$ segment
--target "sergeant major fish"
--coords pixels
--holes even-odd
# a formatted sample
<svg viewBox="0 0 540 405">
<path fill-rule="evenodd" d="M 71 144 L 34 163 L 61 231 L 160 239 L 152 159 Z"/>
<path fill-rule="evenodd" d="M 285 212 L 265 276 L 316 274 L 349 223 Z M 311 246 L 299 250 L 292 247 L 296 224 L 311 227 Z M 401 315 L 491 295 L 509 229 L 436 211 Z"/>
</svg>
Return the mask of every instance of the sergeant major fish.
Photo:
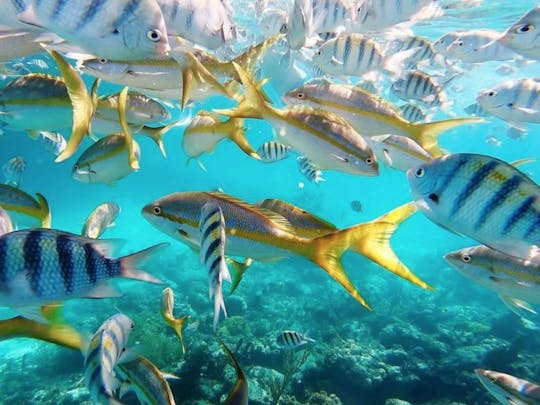
<svg viewBox="0 0 540 405">
<path fill-rule="evenodd" d="M 134 327 L 134 323 L 130 318 L 123 314 L 117 314 L 112 316 L 105 321 L 91 338 L 88 347 L 85 352 L 84 367 L 84 375 L 91 399 L 94 403 L 99 404 L 105 403 L 118 405 L 121 403 L 114 399 L 114 392 L 120 386 L 120 382 L 115 376 L 115 368 L 127 349 L 127 343 L 130 334 Z"/>
<path fill-rule="evenodd" d="M 540 37 L 539 33 L 540 27 L 540 6 L 536 6 L 525 14 L 517 21 L 505 31 L 504 35 L 500 38 L 500 42 L 523 56 L 537 60 L 540 60 Z"/>
<path fill-rule="evenodd" d="M 214 298 L 214 314 L 213 325 L 215 331 L 219 320 L 220 309 L 227 316 L 223 294 L 222 280 L 231 281 L 231 278 L 227 264 L 225 260 L 225 252 L 226 236 L 225 221 L 222 210 L 218 204 L 212 202 L 208 202 L 202 206 L 200 213 L 199 230 L 201 236 L 200 245 L 200 260 L 208 272 L 209 276 L 209 296 Z"/>
<path fill-rule="evenodd" d="M 322 176 L 322 172 L 315 163 L 310 160 L 304 156 L 298 156 L 297 159 L 297 166 L 300 173 L 304 175 L 310 182 L 317 184 L 326 180 Z"/>
<path fill-rule="evenodd" d="M 493 157 L 478 154 L 458 153 L 437 158 L 409 170 L 407 174 L 412 193 L 419 208 L 429 219 L 445 228 L 470 237 L 490 247 L 516 257 L 527 259 L 537 255 L 540 244 L 540 187 L 524 174 L 512 165 Z"/>
<path fill-rule="evenodd" d="M 279 334 L 277 338 L 277 343 L 281 346 L 283 346 L 290 349 L 294 349 L 299 348 L 306 345 L 310 343 L 314 343 L 316 341 L 310 338 L 305 334 L 300 333 L 296 331 L 290 330 L 285 330 Z"/>
<path fill-rule="evenodd" d="M 0 237 L 0 302 L 15 309 L 29 318 L 41 320 L 34 308 L 47 303 L 82 297 L 97 298 L 117 296 L 117 292 L 111 289 L 105 282 L 115 277 L 131 278 L 161 285 L 161 281 L 147 273 L 136 268 L 162 245 L 157 245 L 118 259 L 109 257 L 116 243 L 112 240 L 101 240 L 85 238 L 78 235 L 51 229 L 31 229 L 12 232 Z"/>
<path fill-rule="evenodd" d="M 274 141 L 269 141 L 264 143 L 257 149 L 257 153 L 260 157 L 263 162 L 274 162 L 279 161 L 285 159 L 289 156 L 292 147 L 286 144 L 280 142 Z"/>
<path fill-rule="evenodd" d="M 82 228 L 81 235 L 85 237 L 97 239 L 105 232 L 107 228 L 114 226 L 114 222 L 120 212 L 120 208 L 115 202 L 107 202 L 102 204 L 101 204 L 94 209 L 87 218 Z"/>
<path fill-rule="evenodd" d="M 22 175 L 26 168 L 26 164 L 24 159 L 20 156 L 16 156 L 8 160 L 2 167 L 2 172 L 4 176 L 5 184 L 7 184 L 17 188 L 19 187 L 21 181 Z"/>
<path fill-rule="evenodd" d="M 405 267 L 395 255 L 389 244 L 390 237 L 400 223 L 416 210 L 411 204 L 405 205 L 371 222 L 357 225 L 316 238 L 306 237 L 280 215 L 252 204 L 247 203 L 222 193 L 193 192 L 170 194 L 146 205 L 142 211 L 144 217 L 159 230 L 191 247 L 200 248 L 201 235 L 198 226 L 202 207 L 208 203 L 217 204 L 221 209 L 226 222 L 226 255 L 246 257 L 258 260 L 278 259 L 288 257 L 301 256 L 319 265 L 362 305 L 369 307 L 349 279 L 342 266 L 340 258 L 348 250 L 353 250 L 369 258 L 386 269 L 424 288 L 431 288 Z"/>
</svg>

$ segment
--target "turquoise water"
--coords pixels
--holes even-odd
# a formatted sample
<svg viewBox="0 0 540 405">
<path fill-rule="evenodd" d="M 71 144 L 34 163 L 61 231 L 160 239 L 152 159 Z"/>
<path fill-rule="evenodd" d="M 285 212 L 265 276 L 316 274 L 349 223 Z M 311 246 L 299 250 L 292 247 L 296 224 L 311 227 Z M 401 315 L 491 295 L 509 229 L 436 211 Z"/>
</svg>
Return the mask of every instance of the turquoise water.
<svg viewBox="0 0 540 405">
<path fill-rule="evenodd" d="M 272 404 L 272 385 L 281 380 L 289 364 L 300 364 L 284 390 L 280 404 L 332 404 L 377 405 L 395 397 L 417 405 L 494 403 L 474 376 L 474 368 L 492 369 L 534 381 L 540 379 L 538 331 L 508 310 L 495 294 L 473 284 L 448 266 L 442 257 L 445 253 L 477 243 L 446 231 L 418 213 L 402 225 L 391 241 L 396 254 L 421 278 L 436 289 L 432 291 L 423 290 L 391 274 L 358 255 L 347 254 L 344 263 L 350 277 L 374 311 L 365 310 L 315 265 L 300 258 L 252 265 L 235 293 L 225 298 L 229 317 L 220 321 L 218 333 L 232 348 L 250 381 L 250 404 Z M 120 311 L 131 317 L 136 325 L 129 342 L 161 369 L 180 377 L 170 384 L 178 404 L 219 404 L 234 383 L 235 376 L 212 332 L 213 303 L 208 299 L 208 278 L 196 252 L 162 234 L 141 216 L 141 207 L 163 195 L 178 191 L 214 191 L 218 189 L 252 203 L 269 197 L 289 201 L 343 228 L 370 220 L 412 199 L 405 174 L 383 167 L 379 177 L 361 177 L 325 170 L 325 182 L 313 185 L 298 172 L 294 158 L 267 165 L 248 158 L 231 142 L 220 143 L 213 154 L 200 157 L 207 171 L 187 159 L 181 147 L 183 128 L 178 126 L 165 136 L 166 159 L 148 138 L 137 139 L 141 147 L 141 169 L 112 185 L 82 184 L 70 178 L 76 157 L 57 164 L 41 143 L 23 134 L 7 131 L 0 139 L 0 164 L 15 156 L 22 156 L 27 165 L 20 188 L 45 195 L 51 207 L 53 228 L 79 234 L 84 220 L 96 205 L 110 200 L 119 204 L 122 210 L 114 226 L 103 237 L 125 239 L 122 255 L 165 241 L 171 243 L 145 267 L 173 288 L 176 300 L 175 314 L 192 316 L 185 331 L 186 355 L 182 355 L 177 339 L 158 314 L 162 287 L 133 281 L 115 281 L 124 295 L 119 298 L 99 300 L 74 300 L 66 303 L 66 318 L 85 336 L 90 336 L 106 318 Z M 78 404 L 90 401 L 82 377 L 82 354 L 42 342 L 26 339 L 13 339 L 0 342 L 0 404 Z M 482 153 L 510 161 L 539 157 L 538 125 L 527 125 L 527 135 L 520 140 L 507 137 L 508 124 L 491 117 L 485 123 L 465 126 L 443 133 L 440 145 L 448 151 Z M 433 39 L 457 29 L 486 28 L 502 30 L 538 3 L 534 1 L 505 2 L 485 0 L 480 8 L 457 12 L 414 26 L 414 32 Z M 471 68 L 446 90 L 456 116 L 466 116 L 462 109 L 474 102 L 477 92 L 512 78 L 538 77 L 538 63 L 519 68 L 509 76 L 498 76 L 494 70 L 504 62 L 487 62 Z M 276 344 L 276 336 L 284 329 L 307 331 L 315 341 L 304 360 L 302 351 L 286 352 Z M 248 138 L 253 146 L 273 138 L 267 123 L 247 120 Z M 191 113 L 227 105 L 225 100 L 213 98 L 191 107 Z M 540 181 L 540 164 L 536 161 L 520 168 L 536 181 Z M 271 75 L 268 90 L 279 78 L 274 68 L 262 75 Z M 237 18 L 245 24 L 256 24 L 250 16 L 240 14 Z M 361 213 L 351 208 L 351 201 L 361 201 Z M 0 316 L 5 319 L 15 314 L 2 308 Z M 76 156 L 92 142 L 87 138 Z M 117 87 L 104 85 L 103 92 Z M 500 144 L 487 141 L 493 136 Z M 126 403 L 137 403 L 131 396 Z"/>
</svg>

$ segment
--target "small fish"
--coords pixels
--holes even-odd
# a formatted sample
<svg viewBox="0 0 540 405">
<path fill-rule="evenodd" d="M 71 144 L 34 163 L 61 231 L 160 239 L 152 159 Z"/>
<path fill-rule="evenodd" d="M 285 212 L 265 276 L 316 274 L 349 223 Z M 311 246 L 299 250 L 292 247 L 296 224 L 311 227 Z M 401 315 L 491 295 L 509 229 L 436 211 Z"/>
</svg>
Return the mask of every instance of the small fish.
<svg viewBox="0 0 540 405">
<path fill-rule="evenodd" d="M 207 270 L 209 275 L 209 296 L 214 298 L 214 314 L 213 325 L 215 331 L 219 320 L 220 310 L 227 316 L 223 295 L 223 291 L 222 284 L 223 280 L 231 281 L 230 273 L 225 258 L 226 233 L 225 226 L 225 220 L 221 209 L 218 204 L 212 203 L 206 203 L 201 209 L 199 224 L 199 231 L 201 236 L 200 245 L 200 260 Z"/>
<path fill-rule="evenodd" d="M 1 236 L 8 233 L 13 231 L 14 230 L 12 222 L 10 217 L 8 213 L 0 206 L 0 236 Z"/>
<path fill-rule="evenodd" d="M 444 58 L 436 52 L 431 41 L 423 37 L 417 36 L 399 36 L 399 37 L 392 39 L 386 47 L 390 49 L 385 50 L 385 55 L 387 55 L 410 50 L 416 50 L 408 56 L 402 63 L 406 66 L 416 67 L 420 63 L 427 61 L 432 65 L 445 66 Z"/>
<path fill-rule="evenodd" d="M 131 361 L 118 364 L 115 370 L 118 377 L 122 382 L 120 389 L 119 396 L 121 398 L 129 392 L 134 392 L 141 404 L 150 405 L 175 405 L 175 400 L 166 378 L 178 378 L 178 377 L 163 373 L 149 360 L 139 355 L 137 358 Z"/>
<path fill-rule="evenodd" d="M 390 236 L 401 222 L 413 214 L 416 209 L 413 204 L 406 204 L 373 221 L 329 233 L 318 238 L 307 237 L 281 215 L 222 193 L 198 192 L 180 192 L 167 195 L 146 205 L 142 210 L 143 216 L 159 230 L 195 249 L 200 248 L 201 235 L 199 230 L 200 212 L 203 206 L 208 203 L 218 204 L 226 221 L 225 231 L 227 240 L 225 253 L 231 256 L 248 257 L 254 260 L 274 260 L 289 257 L 303 257 L 315 263 L 322 268 L 353 297 L 364 306 L 369 307 L 349 279 L 342 266 L 340 259 L 346 250 L 352 250 L 369 258 L 386 269 L 424 288 L 430 288 L 427 284 L 414 275 L 395 255 L 389 243 Z"/>
<path fill-rule="evenodd" d="M 361 212 L 363 211 L 363 207 L 361 201 L 357 200 L 352 200 L 350 203 L 351 209 L 356 212 Z"/>
<path fill-rule="evenodd" d="M 178 318 L 174 318 L 174 294 L 171 288 L 168 287 L 163 290 L 162 294 L 161 305 L 161 314 L 166 323 L 173 329 L 177 336 L 179 340 L 181 345 L 182 353 L 185 354 L 185 347 L 183 339 L 182 330 L 190 316 L 185 316 Z"/>
<path fill-rule="evenodd" d="M 53 1 L 29 0 L 26 8 L 18 17 L 19 21 L 51 31 L 70 43 L 78 46 L 88 53 L 101 57 L 120 60 L 125 59 L 135 59 L 154 58 L 165 55 L 170 49 L 167 37 L 167 31 L 161 10 L 155 0 L 138 0 L 134 2 L 127 0 L 118 0 L 114 2 L 104 2 L 97 0 L 72 0 L 60 3 Z"/>
<path fill-rule="evenodd" d="M 27 28 L 20 30 L 4 32 L 0 31 L 0 62 L 8 62 L 13 59 L 23 57 L 27 57 L 33 54 L 39 53 L 43 51 L 43 47 L 39 43 L 34 41 L 42 34 L 39 32 L 33 32 L 28 30 Z M 2 25 L 2 19 L 0 16 L 0 25 Z"/>
<path fill-rule="evenodd" d="M 232 389 L 227 397 L 223 403 L 223 405 L 248 405 L 249 401 L 249 392 L 248 381 L 246 376 L 237 360 L 234 355 L 222 340 L 218 338 L 218 340 L 229 359 L 231 363 L 235 369 L 237 375 L 237 379 Z"/>
<path fill-rule="evenodd" d="M 411 103 L 407 103 L 399 107 L 400 112 L 403 117 L 410 122 L 414 123 L 418 122 L 425 121 L 427 117 L 423 109 L 416 105 Z"/>
<path fill-rule="evenodd" d="M 98 298 L 113 297 L 119 294 L 105 283 L 115 277 L 125 277 L 158 284 L 163 282 L 149 274 L 136 268 L 162 245 L 157 245 L 121 258 L 115 259 L 110 257 L 111 252 L 118 243 L 113 240 L 101 240 L 85 238 L 75 234 L 49 229 L 31 229 L 11 232 L 0 237 L 0 261 L 2 265 L 0 272 L 3 276 L 0 281 L 0 301 L 5 305 L 12 307 L 30 319 L 42 320 L 34 307 L 52 302 L 56 302 L 79 297 Z"/>
<path fill-rule="evenodd" d="M 480 369 L 475 369 L 475 374 L 486 389 L 499 403 L 506 405 L 540 405 L 540 386 L 527 380 L 521 379 L 508 374 L 490 370 Z"/>
<path fill-rule="evenodd" d="M 318 169 L 317 165 L 304 156 L 299 156 L 297 159 L 297 165 L 299 170 L 310 182 L 314 182 L 316 184 L 326 180 L 322 176 L 322 171 Z"/>
<path fill-rule="evenodd" d="M 197 115 L 185 129 L 182 142 L 182 147 L 189 159 L 197 158 L 204 153 L 209 153 L 213 152 L 217 144 L 225 139 L 229 139 L 233 142 L 247 155 L 255 159 L 260 159 L 258 153 L 252 148 L 247 139 L 244 128 L 244 120 L 233 118 L 223 122 L 216 114 L 200 111 Z"/>
<path fill-rule="evenodd" d="M 12 218 L 15 224 L 28 224 L 31 226 L 40 226 L 48 229 L 51 225 L 51 215 L 48 203 L 44 196 L 36 192 L 36 199 L 25 192 L 17 188 L 4 184 L 0 184 L 0 206 L 8 212 Z"/>
<path fill-rule="evenodd" d="M 484 110 L 483 110 L 479 103 L 473 103 L 468 106 L 464 108 L 464 110 L 467 114 L 476 116 L 481 117 L 490 115 Z"/>
<path fill-rule="evenodd" d="M 425 150 L 413 140 L 407 137 L 399 135 L 382 135 L 370 137 L 370 143 L 372 148 L 376 154 L 379 161 L 383 162 L 388 166 L 402 171 L 406 171 L 413 167 L 416 167 L 422 163 L 430 160 L 433 156 Z"/>
<path fill-rule="evenodd" d="M 540 123 L 540 79 L 519 79 L 506 81 L 496 87 L 482 91 L 477 97 L 477 101 L 482 110 L 498 118 L 511 122 L 523 122 Z"/>
<path fill-rule="evenodd" d="M 119 313 L 110 317 L 105 321 L 91 338 L 88 347 L 85 351 L 84 356 L 84 373 L 86 384 L 90 393 L 91 400 L 95 403 L 121 404 L 113 398 L 115 390 L 120 387 L 120 382 L 116 376 L 115 369 L 121 358 L 125 356 L 129 336 L 134 327 L 134 323 L 130 318 L 123 314 Z"/>
<path fill-rule="evenodd" d="M 435 223 L 454 232 L 470 237 L 494 249 L 519 258 L 530 259 L 538 254 L 540 243 L 540 187 L 522 172 L 512 165 L 496 158 L 479 154 L 457 153 L 434 159 L 409 170 L 407 174 L 412 193 L 419 209 Z"/>
<path fill-rule="evenodd" d="M 24 159 L 20 156 L 16 156 L 8 160 L 2 167 L 2 171 L 4 178 L 5 185 L 6 184 L 14 187 L 19 188 L 23 172 L 25 171 L 26 167 L 26 163 Z"/>
<path fill-rule="evenodd" d="M 531 59 L 540 60 L 540 38 L 539 34 L 540 26 L 540 6 L 537 6 L 526 13 L 516 22 L 506 30 L 500 41 L 501 43 L 524 56 Z"/>
<path fill-rule="evenodd" d="M 313 31 L 318 33 L 337 32 L 349 27 L 355 18 L 355 10 L 348 0 L 331 0 L 323 1 L 311 0 L 312 4 L 313 22 Z"/>
<path fill-rule="evenodd" d="M 114 134 L 100 139 L 88 148 L 82 153 L 73 167 L 72 176 L 75 180 L 87 183 L 100 183 L 111 184 L 120 179 L 135 171 L 129 163 L 129 140 L 122 134 Z M 134 156 L 138 161 L 140 157 L 140 148 L 137 142 L 133 141 Z"/>
<path fill-rule="evenodd" d="M 310 343 L 315 343 L 315 340 L 310 338 L 305 334 L 300 333 L 296 331 L 289 330 L 285 330 L 279 334 L 277 338 L 277 343 L 281 346 L 285 347 L 289 349 L 296 349 L 304 346 Z"/>
<path fill-rule="evenodd" d="M 286 144 L 280 142 L 274 141 L 269 141 L 264 143 L 257 149 L 257 153 L 260 157 L 263 162 L 274 162 L 282 160 L 288 158 L 292 147 Z"/>
<path fill-rule="evenodd" d="M 56 156 L 60 155 L 65 149 L 67 145 L 65 138 L 59 132 L 41 131 L 40 130 L 39 134 L 45 146 L 46 150 Z"/>
<path fill-rule="evenodd" d="M 391 87 L 391 91 L 398 97 L 404 100 L 415 100 L 423 102 L 431 107 L 444 105 L 450 103 L 443 91 L 443 85 L 438 84 L 433 77 L 419 70 L 406 73 L 403 78 L 401 78 L 394 82 Z"/>
<path fill-rule="evenodd" d="M 110 227 L 114 226 L 114 222 L 120 212 L 120 208 L 115 202 L 106 202 L 96 207 L 87 218 L 82 229 L 81 234 L 83 236 L 89 238 L 97 239 Z"/>
<path fill-rule="evenodd" d="M 292 9 L 289 14 L 287 21 L 288 27 L 286 34 L 288 45 L 290 49 L 295 50 L 301 49 L 305 45 L 308 38 L 312 36 L 313 28 L 313 17 L 312 0 L 295 0 Z"/>
<path fill-rule="evenodd" d="M 482 29 L 484 30 L 473 30 L 457 33 L 457 37 L 447 48 L 445 53 L 447 57 L 460 60 L 466 63 L 480 63 L 490 61 L 500 61 L 513 59 L 517 55 L 513 51 L 502 44 L 499 40 L 502 34 L 496 31 Z"/>
</svg>

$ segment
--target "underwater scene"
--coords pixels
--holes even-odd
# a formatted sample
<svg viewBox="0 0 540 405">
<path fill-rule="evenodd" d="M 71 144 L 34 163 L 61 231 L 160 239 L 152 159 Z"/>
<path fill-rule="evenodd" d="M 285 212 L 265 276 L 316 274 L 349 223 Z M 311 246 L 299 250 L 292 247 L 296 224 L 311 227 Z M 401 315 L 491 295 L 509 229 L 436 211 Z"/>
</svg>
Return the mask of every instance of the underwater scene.
<svg viewBox="0 0 540 405">
<path fill-rule="evenodd" d="M 524 0 L 2 0 L 0 30 L 0 404 L 61 404 L 449 405 L 540 404 L 540 250 L 540 66 L 540 2 Z"/>
</svg>

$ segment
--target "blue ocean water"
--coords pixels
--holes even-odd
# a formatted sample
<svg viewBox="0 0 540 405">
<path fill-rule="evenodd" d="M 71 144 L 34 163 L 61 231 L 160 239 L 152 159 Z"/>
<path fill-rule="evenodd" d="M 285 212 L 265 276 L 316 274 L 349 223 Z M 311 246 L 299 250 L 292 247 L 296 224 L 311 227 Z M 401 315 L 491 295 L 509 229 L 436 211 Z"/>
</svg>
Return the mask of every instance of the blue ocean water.
<svg viewBox="0 0 540 405">
<path fill-rule="evenodd" d="M 229 316 L 221 321 L 217 334 L 229 343 L 250 381 L 250 403 L 273 404 L 285 375 L 289 377 L 279 400 L 281 404 L 327 404 L 380 405 L 395 397 L 414 405 L 474 405 L 495 403 L 474 376 L 474 368 L 494 369 L 534 381 L 540 379 L 538 330 L 522 322 L 492 293 L 462 277 L 443 260 L 444 253 L 476 244 L 473 240 L 447 232 L 419 213 L 401 225 L 391 243 L 397 255 L 420 277 L 435 289 L 426 291 L 391 274 L 358 255 L 347 254 L 344 263 L 347 273 L 374 311 L 365 310 L 317 266 L 300 258 L 252 265 L 235 294 L 225 298 Z M 186 352 L 183 356 L 176 338 L 159 314 L 162 287 L 133 281 L 116 281 L 123 297 L 99 300 L 74 300 L 66 303 L 66 319 L 87 337 L 107 318 L 120 311 L 130 316 L 136 324 L 130 342 L 162 370 L 179 376 L 170 384 L 178 404 L 215 404 L 223 400 L 235 381 L 234 374 L 212 331 L 213 303 L 208 298 L 208 278 L 196 252 L 162 234 L 141 216 L 142 206 L 164 195 L 178 191 L 214 191 L 218 189 L 252 203 L 267 198 L 285 199 L 343 228 L 373 219 L 412 199 L 405 173 L 383 168 L 378 177 L 361 177 L 325 170 L 323 183 L 310 183 L 298 172 L 294 158 L 267 165 L 246 157 L 232 142 L 221 142 L 213 154 L 201 156 L 205 171 L 192 161 L 188 165 L 181 144 L 183 128 L 178 126 L 165 136 L 166 159 L 148 138 L 137 139 L 141 147 L 141 169 L 112 185 L 82 184 L 70 178 L 73 165 L 79 153 L 93 142 L 87 138 L 75 157 L 58 164 L 41 144 L 22 133 L 6 131 L 0 138 L 0 164 L 17 155 L 28 163 L 20 187 L 29 193 L 42 192 L 51 206 L 53 228 L 78 234 L 86 217 L 96 205 L 110 200 L 119 204 L 122 210 L 114 226 L 103 237 L 125 239 L 122 255 L 165 241 L 171 243 L 145 267 L 173 288 L 176 298 L 175 314 L 191 316 L 185 331 Z M 82 354 L 42 342 L 19 338 L 0 342 L 0 404 L 71 404 L 90 403 L 82 375 Z M 507 136 L 508 124 L 490 116 L 483 124 L 468 125 L 443 133 L 440 145 L 448 151 L 482 153 L 510 161 L 526 158 L 539 159 L 538 125 L 527 125 L 527 135 L 518 140 Z M 539 2 L 522 0 L 515 2 L 485 0 L 480 7 L 414 25 L 414 33 L 433 39 L 457 29 L 486 28 L 502 30 Z M 470 68 L 446 89 L 457 117 L 466 116 L 462 109 L 474 102 L 478 92 L 512 78 L 539 77 L 538 62 L 519 68 L 507 77 L 494 72 L 504 62 L 487 62 Z M 276 336 L 286 328 L 308 333 L 316 342 L 306 351 L 286 352 L 276 344 Z M 247 120 L 248 137 L 253 146 L 273 138 L 269 124 L 255 120 Z M 231 104 L 227 100 L 213 98 L 190 107 L 191 114 Z M 277 103 L 279 95 L 271 86 L 280 80 L 279 66 L 261 73 L 271 78 L 267 87 Z M 536 181 L 540 181 L 540 162 L 534 161 L 520 168 Z M 257 24 L 241 12 L 237 19 L 245 24 Z M 1 319 L 15 315 L 7 309 L 1 309 Z M 120 87 L 107 84 L 101 88 L 104 93 Z M 362 211 L 351 208 L 352 201 L 360 201 Z M 137 403 L 131 396 L 126 403 Z"/>
</svg>

